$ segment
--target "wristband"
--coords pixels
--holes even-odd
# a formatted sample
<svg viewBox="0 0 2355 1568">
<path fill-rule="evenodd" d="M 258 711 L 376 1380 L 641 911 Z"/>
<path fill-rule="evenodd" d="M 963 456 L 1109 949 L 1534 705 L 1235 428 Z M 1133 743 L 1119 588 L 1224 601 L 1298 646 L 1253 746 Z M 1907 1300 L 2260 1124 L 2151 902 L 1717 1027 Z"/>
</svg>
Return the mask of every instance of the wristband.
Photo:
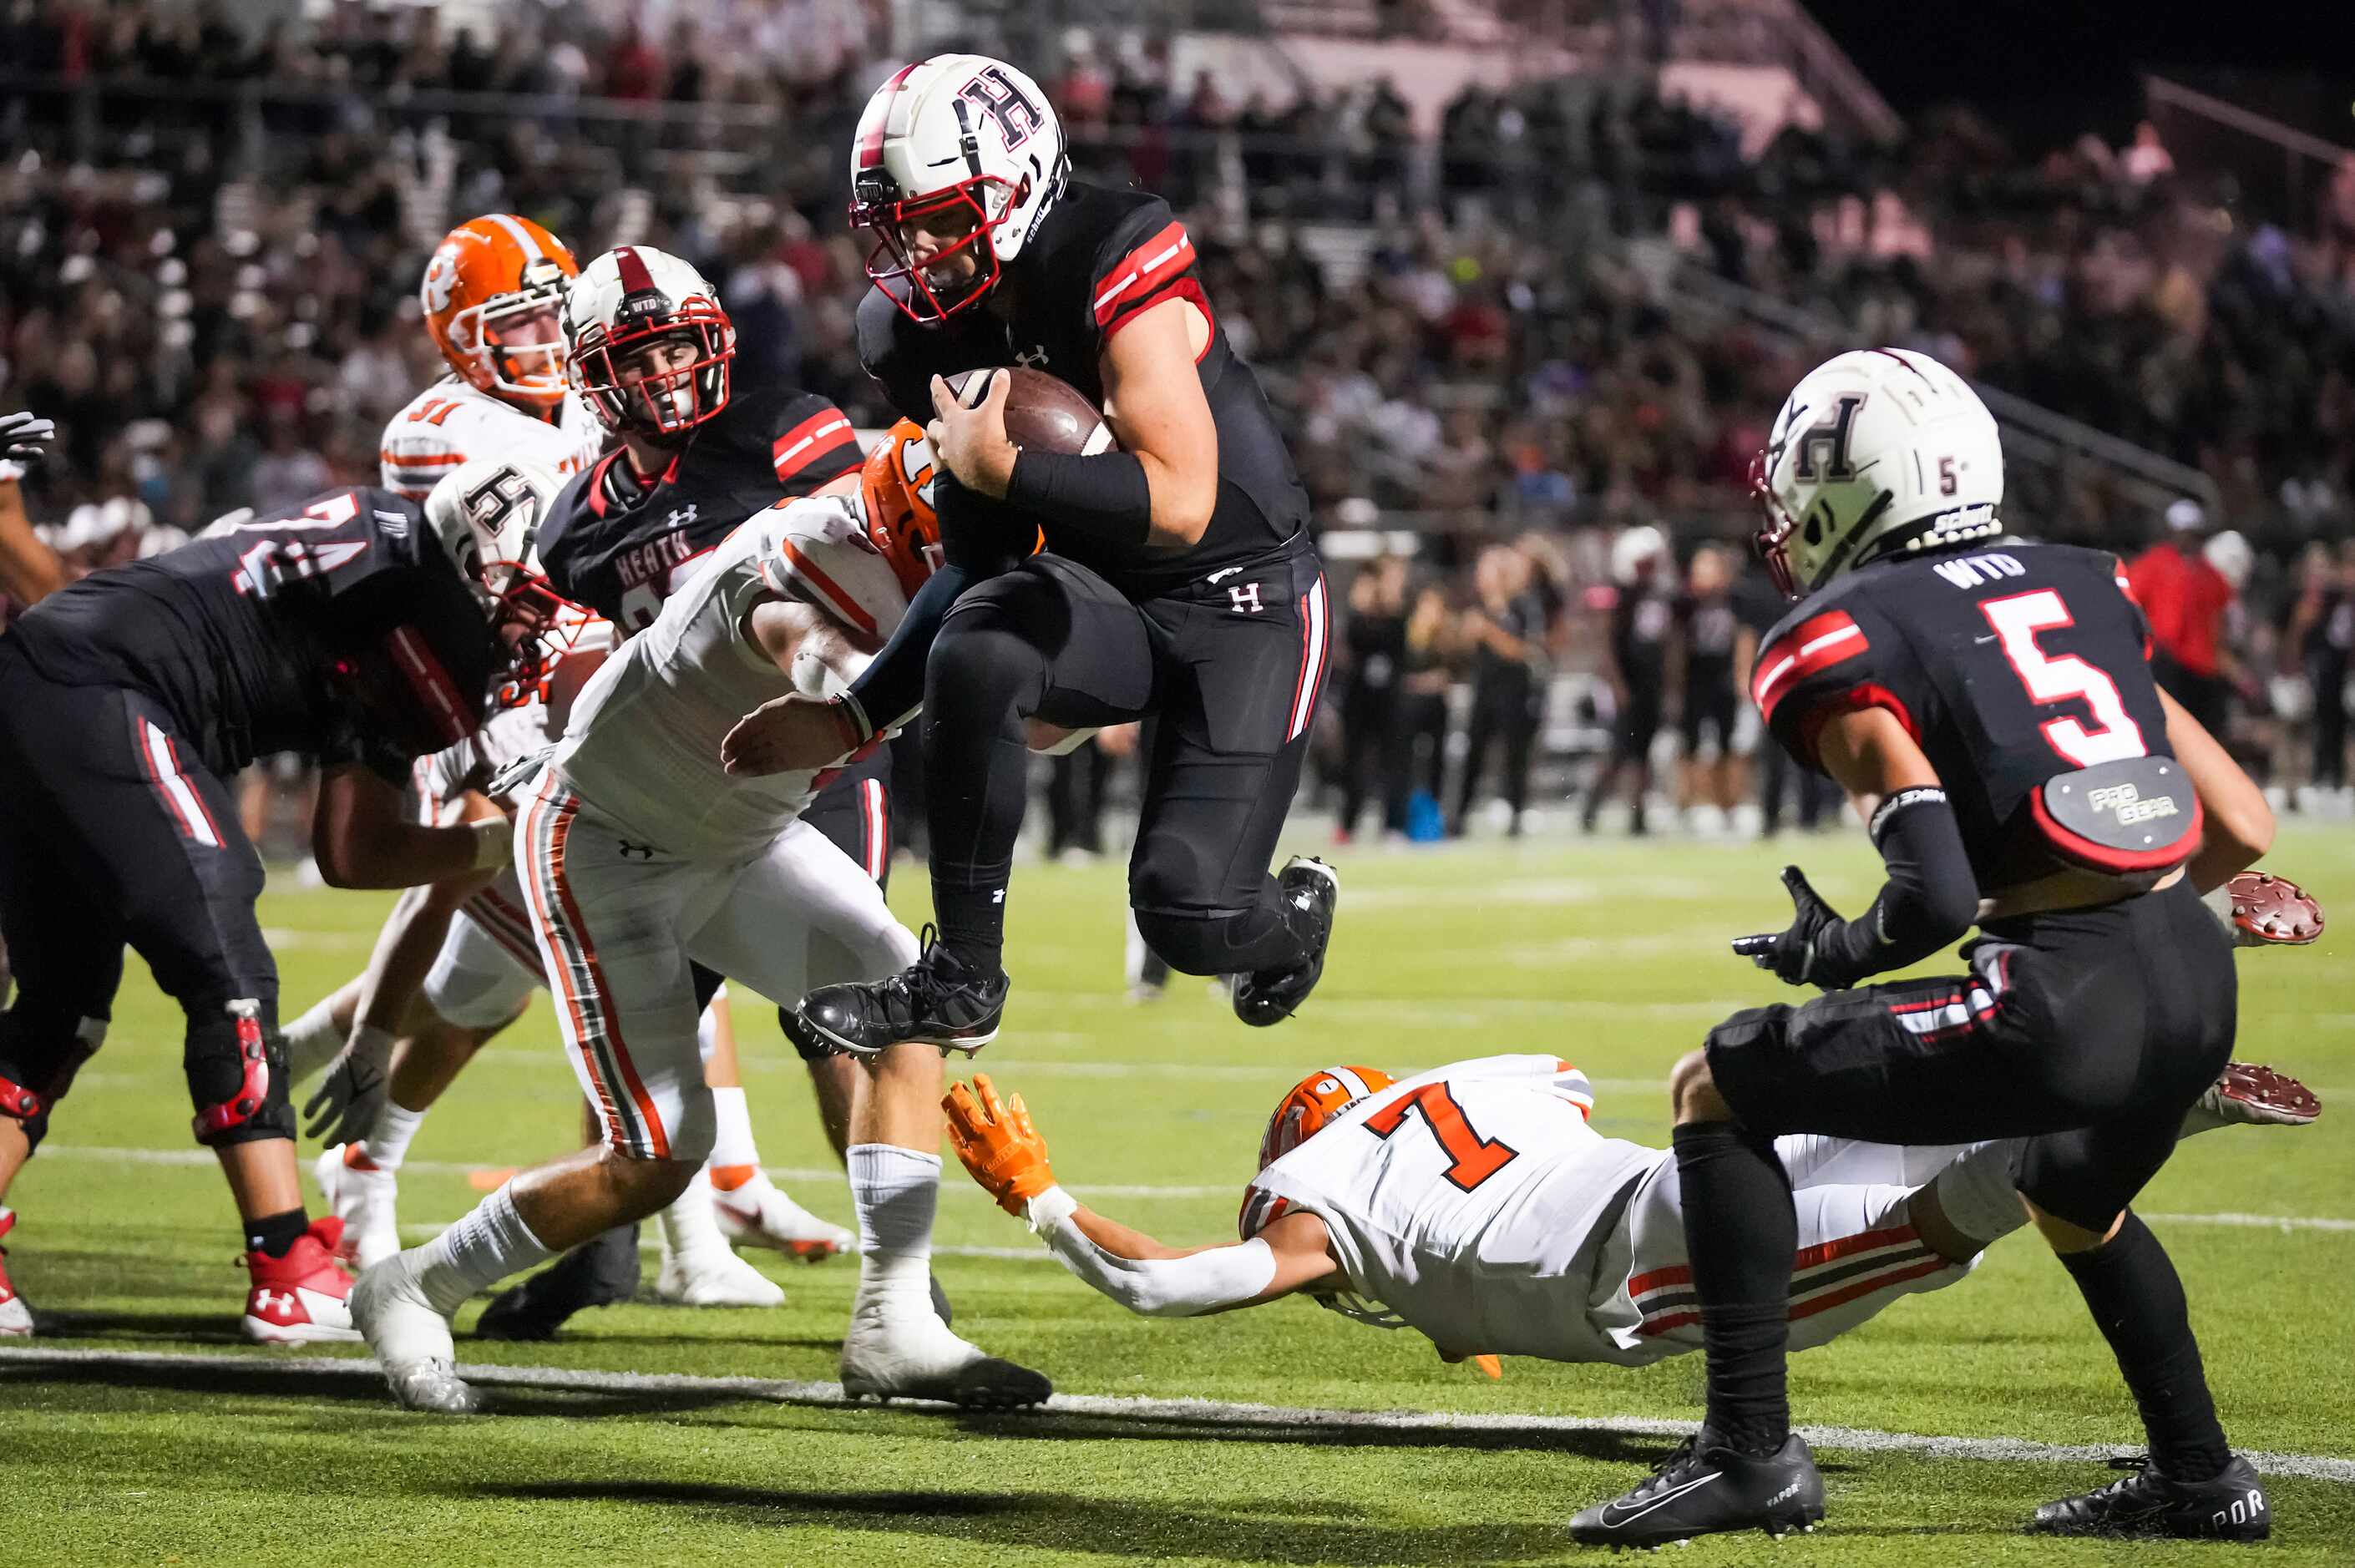
<svg viewBox="0 0 2355 1568">
<path fill-rule="evenodd" d="M 508 820 L 502 816 L 478 820 L 466 824 L 474 840 L 470 869 L 476 871 L 501 870 L 513 863 L 513 825 Z"/>
<path fill-rule="evenodd" d="M 1060 1185 L 1055 1185 L 1027 1201 L 1027 1214 L 1031 1230 L 1036 1234 L 1042 1234 L 1070 1218 L 1080 1205 Z"/>
<path fill-rule="evenodd" d="M 1149 542 L 1152 516 L 1150 488 L 1140 460 L 1130 452 L 1112 451 L 1085 456 L 1022 449 L 1007 484 L 1006 503 L 1105 541 L 1142 546 Z"/>
</svg>

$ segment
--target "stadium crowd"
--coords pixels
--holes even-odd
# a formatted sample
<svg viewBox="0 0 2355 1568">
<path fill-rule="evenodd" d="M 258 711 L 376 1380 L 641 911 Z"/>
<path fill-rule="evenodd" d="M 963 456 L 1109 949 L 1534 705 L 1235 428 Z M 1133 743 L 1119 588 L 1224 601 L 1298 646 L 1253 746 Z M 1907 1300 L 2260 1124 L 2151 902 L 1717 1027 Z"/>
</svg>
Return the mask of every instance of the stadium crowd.
<svg viewBox="0 0 2355 1568">
<path fill-rule="evenodd" d="M 1676 734 L 1717 700 L 1689 684 L 1698 617 L 1750 521 L 1742 482 L 1781 390 L 1837 344 L 1905 343 L 2206 472 L 2222 507 L 2180 531 L 2094 466 L 2018 469 L 2009 508 L 2028 528 L 2136 552 L 2166 536 L 2243 540 L 2205 674 L 2222 683 L 2239 745 L 2289 783 L 2342 784 L 2345 678 L 2355 641 L 2355 553 L 2341 547 L 2355 492 L 2355 167 L 2295 222 L 2237 222 L 2147 128 L 2119 150 L 2091 137 L 2033 162 L 1961 111 L 1928 111 L 1891 147 L 1790 127 L 1746 160 L 1733 127 L 1626 82 L 1577 79 L 1464 91 L 1421 149 L 1403 100 L 1380 80 L 1332 101 L 1230 98 L 1207 76 L 1179 80 L 1163 42 L 1075 39 L 1051 85 L 1086 171 L 1164 190 L 1192 214 L 1212 299 L 1280 404 L 1324 529 L 1419 535 L 1413 560 L 1385 556 L 1357 574 L 1326 749 L 1344 832 L 1370 817 L 1405 832 L 1418 779 L 1442 829 L 1462 827 L 1490 749 L 1513 800 L 1550 753 L 1623 750 L 1651 673 L 1630 669 L 1627 602 L 1666 600 L 1656 726 Z M 529 211 L 587 252 L 625 238 L 678 251 L 719 279 L 743 349 L 875 425 L 884 413 L 850 343 L 863 249 L 842 225 L 839 159 L 890 19 L 872 1 L 503 9 L 496 37 L 440 27 L 432 8 L 338 7 L 314 27 L 241 32 L 220 9 L 57 1 L 12 10 L 5 36 L 15 72 L 0 110 L 19 155 L 0 177 L 0 404 L 56 418 L 61 450 L 25 487 L 27 508 L 79 569 L 166 546 L 235 507 L 269 507 L 375 471 L 382 422 L 440 367 L 417 317 L 417 269 L 449 212 Z M 1663 254 L 1802 313 L 1737 320 L 1700 310 L 1657 263 Z M 1643 583 L 1612 566 L 1629 536 L 1657 527 L 1662 543 Z M 1686 775 L 1677 795 L 1732 803 L 1725 768 Z M 1418 159 L 1442 199 L 1401 200 Z"/>
</svg>

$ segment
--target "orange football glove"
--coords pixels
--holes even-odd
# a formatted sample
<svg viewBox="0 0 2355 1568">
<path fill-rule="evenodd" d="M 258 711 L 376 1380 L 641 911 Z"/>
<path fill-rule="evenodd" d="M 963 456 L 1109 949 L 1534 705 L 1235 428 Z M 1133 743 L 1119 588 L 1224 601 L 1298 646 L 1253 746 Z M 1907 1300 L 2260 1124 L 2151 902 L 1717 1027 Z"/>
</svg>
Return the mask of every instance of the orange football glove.
<svg viewBox="0 0 2355 1568">
<path fill-rule="evenodd" d="M 1057 1184 L 1043 1138 L 1033 1126 L 1021 1095 L 1013 1095 L 1010 1103 L 1002 1103 L 988 1075 L 976 1074 L 970 1088 L 961 1082 L 952 1086 L 943 1101 L 949 1140 L 967 1171 L 1009 1214 L 1024 1217 L 1028 1201 Z"/>
</svg>

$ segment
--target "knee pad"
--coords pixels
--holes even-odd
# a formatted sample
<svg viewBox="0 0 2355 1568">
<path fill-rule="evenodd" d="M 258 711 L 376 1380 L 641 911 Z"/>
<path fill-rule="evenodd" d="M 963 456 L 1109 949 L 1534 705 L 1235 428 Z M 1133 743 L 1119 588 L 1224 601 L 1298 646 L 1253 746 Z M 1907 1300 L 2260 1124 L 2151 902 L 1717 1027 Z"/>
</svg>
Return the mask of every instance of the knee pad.
<svg viewBox="0 0 2355 1568">
<path fill-rule="evenodd" d="M 191 1133 L 200 1145 L 218 1146 L 295 1136 L 288 1089 L 289 1075 L 283 1044 L 276 1029 L 275 997 L 234 999 L 190 1007 L 183 1065 L 195 1110 Z"/>
<path fill-rule="evenodd" d="M 21 1004 L 0 1015 L 0 1115 L 18 1121 L 31 1148 L 37 1148 L 48 1130 L 52 1107 L 68 1093 L 80 1067 L 103 1044 L 109 1020 L 56 1014 L 37 1005 Z"/>
<path fill-rule="evenodd" d="M 1242 944 L 1238 939 L 1243 924 L 1254 919 L 1259 911 L 1221 912 L 1136 908 L 1134 913 L 1136 930 L 1148 949 L 1179 972 L 1199 975 L 1220 975 L 1236 969 L 1234 955 Z"/>
<path fill-rule="evenodd" d="M 452 1025 L 488 1033 L 511 1022 L 525 1010 L 538 978 L 527 974 L 499 948 L 494 959 L 487 942 L 461 948 L 457 943 L 444 941 L 421 992 L 436 1015 Z"/>
<path fill-rule="evenodd" d="M 996 708 L 1028 695 L 1033 707 L 1045 673 L 1045 657 L 1035 641 L 1029 609 L 1039 603 L 1055 601 L 1051 589 L 1028 573 L 1009 573 L 984 583 L 961 598 L 946 617 L 934 645 L 943 657 L 928 664 L 927 708 L 938 702 Z"/>
</svg>

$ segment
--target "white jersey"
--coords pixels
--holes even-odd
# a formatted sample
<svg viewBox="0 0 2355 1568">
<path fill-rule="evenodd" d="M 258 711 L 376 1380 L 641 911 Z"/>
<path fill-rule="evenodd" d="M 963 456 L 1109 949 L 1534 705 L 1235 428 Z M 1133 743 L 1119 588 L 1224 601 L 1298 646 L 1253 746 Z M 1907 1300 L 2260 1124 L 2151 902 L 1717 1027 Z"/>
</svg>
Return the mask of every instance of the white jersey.
<svg viewBox="0 0 2355 1568">
<path fill-rule="evenodd" d="M 854 607 L 888 639 L 908 604 L 891 567 L 866 539 L 853 495 L 785 501 L 752 516 L 716 546 L 703 570 L 666 599 L 656 620 L 611 655 L 582 690 L 554 758 L 567 784 L 605 818 L 672 854 L 692 857 L 756 853 L 794 820 L 825 781 L 827 769 L 732 778 L 720 766 L 721 741 L 741 716 L 795 687 L 742 630 L 746 612 L 762 598 L 815 599 L 822 608 Z"/>
<path fill-rule="evenodd" d="M 1673 1158 L 1665 1151 L 1601 1136 L 1587 1126 L 1593 1094 L 1583 1075 L 1552 1055 L 1503 1055 L 1449 1065 L 1397 1084 L 1351 1107 L 1263 1171 L 1246 1192 L 1239 1224 L 1246 1238 L 1295 1207 L 1319 1215 L 1359 1301 L 1335 1303 L 1356 1317 L 1420 1330 L 1445 1352 L 1520 1354 L 1569 1361 L 1635 1360 L 1598 1316 L 1622 1292 L 1625 1260 L 1603 1261 L 1637 1182 Z"/>
<path fill-rule="evenodd" d="M 547 708 L 536 696 L 524 705 L 493 713 L 475 734 L 438 753 L 418 758 L 411 778 L 419 794 L 422 819 L 429 826 L 440 821 L 444 809 L 457 800 L 473 781 L 474 788 L 521 758 L 549 747 Z"/>
<path fill-rule="evenodd" d="M 476 458 L 517 457 L 540 462 L 562 477 L 588 465 L 602 452 L 605 432 L 590 409 L 571 392 L 559 407 L 557 422 L 545 421 L 451 374 L 427 387 L 389 422 L 380 440 L 379 460 L 382 485 L 413 501 L 423 501 L 440 478 L 463 462 Z"/>
</svg>

